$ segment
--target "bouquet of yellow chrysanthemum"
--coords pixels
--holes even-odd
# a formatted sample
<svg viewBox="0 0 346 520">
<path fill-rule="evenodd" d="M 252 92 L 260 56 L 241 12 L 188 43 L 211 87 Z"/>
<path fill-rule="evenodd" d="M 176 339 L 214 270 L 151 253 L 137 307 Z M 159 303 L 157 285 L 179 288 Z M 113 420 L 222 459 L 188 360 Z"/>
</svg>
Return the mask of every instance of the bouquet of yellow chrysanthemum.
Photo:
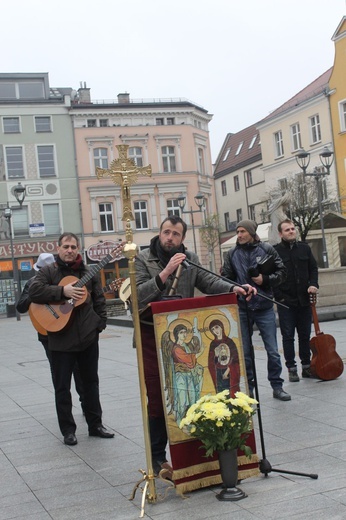
<svg viewBox="0 0 346 520">
<path fill-rule="evenodd" d="M 245 442 L 252 429 L 252 422 L 251 417 L 255 414 L 256 408 L 252 405 L 256 405 L 258 401 L 241 392 L 237 392 L 234 398 L 229 398 L 229 391 L 225 390 L 215 395 L 206 395 L 201 398 L 187 410 L 186 416 L 181 421 L 179 427 L 187 433 L 201 441 L 206 449 L 206 456 L 211 456 L 214 451 L 224 451 L 240 448 L 248 458 L 252 453 L 251 447 L 246 446 Z"/>
</svg>

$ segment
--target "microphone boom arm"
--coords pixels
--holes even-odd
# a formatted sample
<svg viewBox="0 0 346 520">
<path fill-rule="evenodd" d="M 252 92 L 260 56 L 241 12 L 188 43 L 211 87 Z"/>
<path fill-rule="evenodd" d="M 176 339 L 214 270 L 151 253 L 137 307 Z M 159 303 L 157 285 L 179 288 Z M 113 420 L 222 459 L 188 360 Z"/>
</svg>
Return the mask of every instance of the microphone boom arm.
<svg viewBox="0 0 346 520">
<path fill-rule="evenodd" d="M 189 259 L 188 259 L 184 262 L 190 264 L 208 273 L 212 274 L 217 277 L 233 285 L 240 287 L 244 289 L 244 287 L 240 284 L 221 275 L 219 275 L 195 263 Z M 277 301 L 265 295 L 260 292 L 257 292 L 257 295 L 274 303 L 283 307 L 287 309 L 289 307 L 284 304 Z"/>
</svg>

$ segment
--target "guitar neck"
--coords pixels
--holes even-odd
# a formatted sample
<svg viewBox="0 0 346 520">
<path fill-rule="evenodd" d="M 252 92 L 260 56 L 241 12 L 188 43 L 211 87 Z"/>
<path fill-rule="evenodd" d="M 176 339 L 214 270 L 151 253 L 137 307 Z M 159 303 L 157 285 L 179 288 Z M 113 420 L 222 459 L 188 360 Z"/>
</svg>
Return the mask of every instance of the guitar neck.
<svg viewBox="0 0 346 520">
<path fill-rule="evenodd" d="M 86 274 L 80 279 L 78 281 L 75 285 L 75 287 L 84 287 L 88 281 L 90 281 L 94 275 L 101 271 L 101 270 L 109 261 L 113 259 L 113 255 L 109 254 L 101 260 L 98 264 L 90 268 Z"/>
<path fill-rule="evenodd" d="M 318 317 L 316 308 L 315 304 L 311 304 L 313 321 L 314 325 L 315 333 L 317 335 L 321 334 L 320 328 L 319 325 Z"/>
</svg>

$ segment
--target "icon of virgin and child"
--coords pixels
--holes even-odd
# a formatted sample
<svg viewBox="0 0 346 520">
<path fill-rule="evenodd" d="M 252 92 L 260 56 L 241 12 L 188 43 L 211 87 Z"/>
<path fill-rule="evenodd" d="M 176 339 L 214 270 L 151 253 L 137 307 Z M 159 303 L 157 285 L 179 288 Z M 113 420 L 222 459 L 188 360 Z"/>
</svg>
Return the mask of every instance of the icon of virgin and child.
<svg viewBox="0 0 346 520">
<path fill-rule="evenodd" d="M 161 336 L 161 351 L 163 382 L 165 393 L 167 414 L 173 416 L 178 425 L 190 407 L 205 393 L 217 393 L 228 389 L 232 398 L 240 388 L 240 367 L 238 347 L 231 337 L 231 328 L 238 328 L 237 324 L 230 314 L 218 311 L 203 318 L 203 325 L 198 328 L 198 323 L 202 319 L 195 314 L 189 319 L 188 313 L 171 321 L 169 325 Z M 239 339 L 237 331 L 233 335 L 235 339 Z"/>
</svg>

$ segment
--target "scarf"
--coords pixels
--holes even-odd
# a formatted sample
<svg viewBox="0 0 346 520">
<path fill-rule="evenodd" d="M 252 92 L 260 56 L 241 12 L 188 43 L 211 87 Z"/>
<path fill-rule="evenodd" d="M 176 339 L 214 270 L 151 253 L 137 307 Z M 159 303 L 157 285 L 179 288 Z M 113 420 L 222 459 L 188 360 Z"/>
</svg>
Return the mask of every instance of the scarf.
<svg viewBox="0 0 346 520">
<path fill-rule="evenodd" d="M 174 247 L 169 251 L 165 251 L 162 247 L 158 235 L 151 240 L 150 245 L 150 251 L 153 255 L 158 257 L 159 261 L 163 268 L 165 268 L 172 256 L 179 252 L 185 253 L 185 246 L 181 243 L 179 247 Z"/>
</svg>

